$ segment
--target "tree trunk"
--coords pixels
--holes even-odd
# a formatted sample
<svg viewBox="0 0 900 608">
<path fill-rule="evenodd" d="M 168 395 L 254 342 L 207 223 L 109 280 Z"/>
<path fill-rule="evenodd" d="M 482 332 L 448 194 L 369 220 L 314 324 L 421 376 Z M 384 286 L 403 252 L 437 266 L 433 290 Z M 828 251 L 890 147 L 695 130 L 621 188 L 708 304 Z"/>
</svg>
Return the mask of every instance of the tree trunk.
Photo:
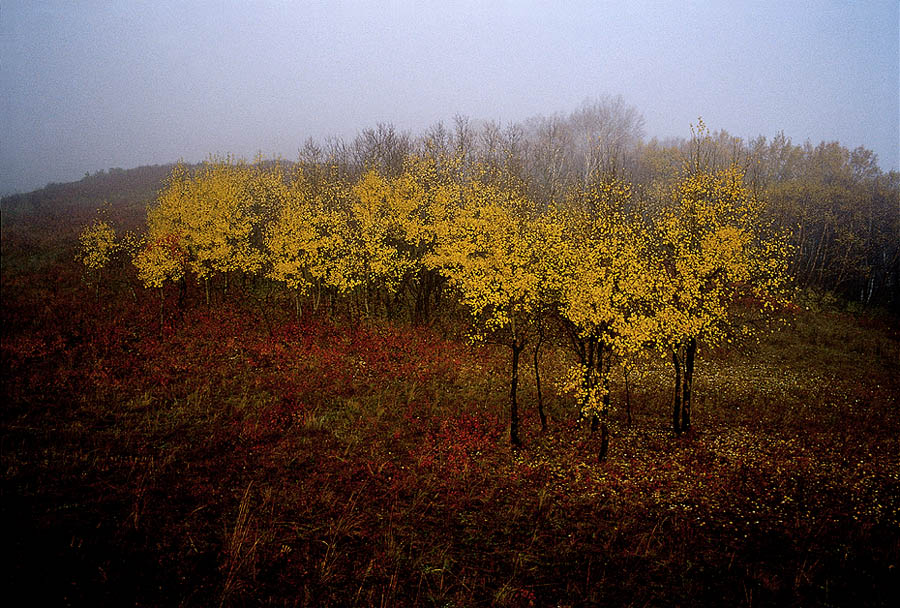
<svg viewBox="0 0 900 608">
<path fill-rule="evenodd" d="M 164 320 L 164 287 L 160 286 L 160 334 L 163 330 Z"/>
<path fill-rule="evenodd" d="M 510 440 L 512 445 L 516 447 L 521 445 L 519 434 L 519 425 L 517 405 L 518 369 L 520 353 L 523 345 L 514 340 L 512 347 L 512 364 L 511 377 L 510 400 Z"/>
<path fill-rule="evenodd" d="M 611 398 L 610 391 L 609 373 L 611 364 L 609 359 L 604 370 L 602 354 L 600 360 L 600 365 L 604 390 L 603 401 L 602 419 L 600 427 L 601 435 L 601 446 L 598 455 L 598 462 L 605 462 L 608 452 L 609 438 L 609 432 L 607 423 L 610 413 L 610 402 Z"/>
<path fill-rule="evenodd" d="M 427 300 L 429 296 L 429 274 L 427 270 L 422 270 L 414 280 L 413 284 L 414 294 L 413 324 L 417 326 L 421 326 L 427 322 Z"/>
<path fill-rule="evenodd" d="M 600 424 L 601 440 L 601 444 L 598 456 L 598 462 L 601 463 L 605 461 L 608 455 L 609 435 L 608 427 L 605 420 Z"/>
<path fill-rule="evenodd" d="M 697 346 L 696 339 L 690 338 L 687 343 L 685 356 L 684 369 L 682 409 L 682 419 L 681 428 L 682 432 L 688 432 L 691 427 L 692 389 L 693 379 L 694 365 Z"/>
<path fill-rule="evenodd" d="M 628 426 L 632 426 L 632 412 L 630 398 L 630 385 L 629 381 L 630 371 L 630 367 L 626 364 L 623 369 L 624 381 L 627 422 Z"/>
<path fill-rule="evenodd" d="M 583 382 L 587 390 L 590 391 L 594 388 L 594 382 L 591 375 L 594 369 L 595 343 L 593 339 L 589 339 L 587 343 L 587 355 L 585 364 L 585 373 L 590 375 L 585 377 Z M 592 434 L 599 429 L 600 418 L 594 410 L 591 415 L 591 424 L 590 429 Z"/>
<path fill-rule="evenodd" d="M 294 297 L 295 307 L 295 316 L 297 325 L 300 325 L 301 313 L 300 295 L 299 291 L 295 291 Z"/>
<path fill-rule="evenodd" d="M 183 310 L 185 305 L 186 294 L 187 288 L 187 282 L 185 276 L 182 276 L 179 280 L 179 285 L 178 298 L 177 305 L 179 310 Z"/>
<path fill-rule="evenodd" d="M 538 340 L 535 345 L 534 354 L 534 370 L 536 386 L 538 411 L 541 423 L 541 428 L 542 432 L 547 430 L 547 420 L 543 405 L 540 374 L 539 371 L 539 353 L 543 340 L 543 326 L 539 321 L 539 331 Z"/>
<path fill-rule="evenodd" d="M 429 323 L 431 319 L 431 302 L 433 295 L 436 291 L 437 284 L 433 272 L 429 270 L 425 274 L 425 281 L 426 281 L 422 305 L 421 316 L 421 322 L 425 324 Z"/>
<path fill-rule="evenodd" d="M 673 429 L 676 434 L 680 434 L 681 430 L 680 424 L 681 412 L 682 389 L 681 384 L 681 362 L 679 356 L 679 349 L 677 348 L 672 351 L 673 364 L 675 369 L 675 383 L 674 398 L 673 421 Z"/>
</svg>

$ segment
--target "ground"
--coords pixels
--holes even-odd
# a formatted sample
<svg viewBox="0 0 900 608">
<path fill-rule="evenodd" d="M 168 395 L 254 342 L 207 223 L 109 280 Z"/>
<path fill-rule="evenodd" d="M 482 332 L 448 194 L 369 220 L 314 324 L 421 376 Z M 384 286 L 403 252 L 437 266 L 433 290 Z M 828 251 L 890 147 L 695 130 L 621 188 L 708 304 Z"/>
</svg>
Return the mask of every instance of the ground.
<svg viewBox="0 0 900 608">
<path fill-rule="evenodd" d="M 598 443 L 567 398 L 554 394 L 552 377 L 567 363 L 565 351 L 549 349 L 543 360 L 549 429 L 540 432 L 532 373 L 522 371 L 523 448 L 508 446 L 508 355 L 496 346 L 471 346 L 452 323 L 424 328 L 396 322 L 310 312 L 296 323 L 289 297 L 253 284 L 233 288 L 207 309 L 197 288 L 180 307 L 173 289 L 160 327 L 158 294 L 129 284 L 124 271 L 96 291 L 64 248 L 49 253 L 5 233 L 3 259 L 2 517 L 8 558 L 3 585 L 43 605 L 408 605 L 479 606 L 890 605 L 900 594 L 900 411 L 900 348 L 896 321 L 873 314 L 801 307 L 760 344 L 700 353 L 692 433 L 678 438 L 668 428 L 672 379 L 664 361 L 650 358 L 629 378 L 633 423 L 625 424 L 623 381 L 615 378 L 609 459 L 596 462 Z"/>
</svg>

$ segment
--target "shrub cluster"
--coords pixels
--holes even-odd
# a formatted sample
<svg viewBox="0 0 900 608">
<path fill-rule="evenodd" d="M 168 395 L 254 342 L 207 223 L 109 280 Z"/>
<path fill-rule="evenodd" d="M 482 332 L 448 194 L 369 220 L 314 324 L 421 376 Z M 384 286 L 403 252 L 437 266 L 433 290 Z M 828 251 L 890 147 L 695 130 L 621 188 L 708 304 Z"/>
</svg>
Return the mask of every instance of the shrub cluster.
<svg viewBox="0 0 900 608">
<path fill-rule="evenodd" d="M 582 184 L 561 184 L 553 198 L 538 200 L 522 175 L 507 164 L 468 162 L 464 155 L 427 152 L 406 154 L 395 170 L 373 166 L 354 175 L 337 164 L 260 162 L 250 164 L 230 158 L 212 158 L 194 170 L 177 165 L 148 213 L 146 233 L 134 247 L 133 262 L 142 285 L 163 295 L 166 285 L 194 280 L 203 284 L 208 305 L 211 287 L 239 279 L 277 282 L 292 294 L 298 319 L 305 309 L 345 305 L 360 316 L 384 314 L 423 323 L 452 303 L 468 311 L 473 338 L 504 344 L 512 353 L 510 382 L 511 442 L 518 444 L 517 384 L 520 356 L 526 347 L 534 347 L 535 368 L 545 336 L 551 335 L 573 348 L 579 362 L 564 385 L 605 437 L 609 406 L 609 377 L 614 360 L 629 366 L 648 348 L 672 355 L 676 387 L 673 427 L 676 432 L 689 430 L 694 358 L 699 344 L 716 345 L 751 331 L 748 311 L 771 311 L 785 301 L 790 236 L 769 227 L 763 205 L 744 183 L 744 172 L 735 166 L 721 170 L 689 165 L 666 193 L 662 204 L 651 205 L 636 194 L 633 185 L 612 171 L 593 171 Z M 109 231 L 93 226 L 82 236 L 83 260 L 96 272 L 109 257 Z"/>
</svg>

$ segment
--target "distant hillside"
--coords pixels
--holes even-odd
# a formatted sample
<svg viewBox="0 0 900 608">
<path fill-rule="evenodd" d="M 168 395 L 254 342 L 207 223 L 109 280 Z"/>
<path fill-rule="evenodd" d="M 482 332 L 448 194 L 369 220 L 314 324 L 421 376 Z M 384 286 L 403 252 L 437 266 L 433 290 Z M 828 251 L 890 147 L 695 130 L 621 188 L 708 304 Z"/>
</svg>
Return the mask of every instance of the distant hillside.
<svg viewBox="0 0 900 608">
<path fill-rule="evenodd" d="M 144 221 L 146 207 L 155 197 L 173 168 L 174 164 L 142 166 L 132 169 L 114 168 L 88 175 L 79 181 L 68 183 L 51 183 L 44 187 L 29 193 L 9 195 L 0 199 L 0 207 L 4 227 L 13 222 L 34 219 L 68 218 L 75 219 L 90 216 L 105 202 L 110 203 L 110 210 L 117 220 L 128 227 L 135 227 Z"/>
</svg>

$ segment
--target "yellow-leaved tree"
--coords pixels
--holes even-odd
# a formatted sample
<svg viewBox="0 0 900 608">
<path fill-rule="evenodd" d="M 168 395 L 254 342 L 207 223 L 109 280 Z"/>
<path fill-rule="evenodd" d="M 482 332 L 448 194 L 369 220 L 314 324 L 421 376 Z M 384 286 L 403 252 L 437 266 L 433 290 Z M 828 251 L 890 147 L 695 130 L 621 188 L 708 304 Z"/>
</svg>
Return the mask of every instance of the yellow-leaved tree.
<svg viewBox="0 0 900 608">
<path fill-rule="evenodd" d="M 302 168 L 298 167 L 289 185 L 282 179 L 277 179 L 273 185 L 274 195 L 279 200 L 274 221 L 268 225 L 265 236 L 265 244 L 268 261 L 268 275 L 271 279 L 284 283 L 294 294 L 295 311 L 297 322 L 302 314 L 301 298 L 318 286 L 319 277 L 314 274 L 319 264 L 318 254 L 321 238 L 317 225 L 318 211 L 314 198 L 311 185 Z"/>
<path fill-rule="evenodd" d="M 160 302 L 160 327 L 164 324 L 165 286 L 168 282 L 175 282 L 183 280 L 187 266 L 187 255 L 182 246 L 181 238 L 174 234 L 167 234 L 153 238 L 149 236 L 145 236 L 136 248 L 133 261 L 138 273 L 138 278 L 143 284 L 145 288 L 158 290 Z"/>
<path fill-rule="evenodd" d="M 631 211 L 633 192 L 629 182 L 610 176 L 599 176 L 588 187 L 580 187 L 570 193 L 563 217 L 564 230 L 553 257 L 558 285 L 558 306 L 570 344 L 578 358 L 578 364 L 571 370 L 563 388 L 575 395 L 583 414 L 591 419 L 591 428 L 601 430 L 601 446 L 597 457 L 603 461 L 607 455 L 609 433 L 607 422 L 610 411 L 610 373 L 614 355 L 627 359 L 652 341 L 655 328 L 651 304 L 656 296 L 649 253 L 648 235 L 638 215 Z"/>
<path fill-rule="evenodd" d="M 535 316 L 539 310 L 541 250 L 530 232 L 532 225 L 529 221 L 535 206 L 508 177 L 482 174 L 462 185 L 460 205 L 450 211 L 437 227 L 438 239 L 434 252 L 429 257 L 429 263 L 440 270 L 459 292 L 461 301 L 471 314 L 473 337 L 504 345 L 511 349 L 510 410 L 510 440 L 513 445 L 520 445 L 517 395 L 520 356 L 533 330 Z"/>
<path fill-rule="evenodd" d="M 148 209 L 147 218 L 147 231 L 135 252 L 133 262 L 138 272 L 138 277 L 145 287 L 160 290 L 161 311 L 163 304 L 164 287 L 167 282 L 182 281 L 187 267 L 187 252 L 184 245 L 189 241 L 188 232 L 190 223 L 188 206 L 181 202 L 187 199 L 188 182 L 190 178 L 188 168 L 180 162 L 173 169 L 157 198 L 156 204 Z"/>
<path fill-rule="evenodd" d="M 210 159 L 193 172 L 182 165 L 177 166 L 158 197 L 156 206 L 148 212 L 148 241 L 152 243 L 176 241 L 179 248 L 186 252 L 189 269 L 204 282 L 207 304 L 210 299 L 210 281 L 217 276 L 224 276 L 227 290 L 229 275 L 234 272 L 249 274 L 257 272 L 262 266 L 263 252 L 250 240 L 258 223 L 253 213 L 254 206 L 251 169 L 244 163 L 227 157 Z M 142 260 L 146 266 L 155 260 L 171 266 L 171 260 L 159 255 Z"/>
<path fill-rule="evenodd" d="M 411 318 L 416 325 L 429 320 L 433 306 L 439 302 L 446 279 L 437 267 L 430 263 L 438 242 L 438 226 L 445 225 L 449 213 L 460 206 L 462 191 L 460 175 L 461 156 L 438 153 L 426 153 L 419 156 L 410 156 L 406 159 L 403 172 L 394 180 L 391 204 L 396 231 L 393 235 L 394 245 L 409 261 L 406 274 L 400 289 L 409 295 L 412 305 Z"/>
<path fill-rule="evenodd" d="M 309 180 L 312 196 L 312 222 L 314 228 L 306 245 L 308 258 L 310 262 L 308 268 L 316 289 L 315 299 L 317 308 L 323 293 L 328 295 L 333 313 L 338 296 L 349 296 L 359 285 L 359 276 L 356 271 L 356 265 L 351 258 L 350 210 L 351 188 L 346 179 L 336 166 L 330 166 Z"/>
<path fill-rule="evenodd" d="M 657 317 L 659 322 L 657 343 L 671 354 L 675 376 L 675 391 L 672 423 L 676 434 L 690 430 L 694 365 L 699 342 L 714 346 L 733 339 L 736 334 L 748 334 L 753 327 L 743 322 L 742 312 L 749 308 L 772 309 L 783 299 L 783 289 L 787 282 L 788 245 L 786 235 L 768 229 L 762 215 L 762 204 L 744 184 L 742 171 L 737 166 L 721 171 L 694 170 L 687 173 L 673 188 L 670 205 L 663 209 L 656 225 L 656 237 L 664 271 L 660 275 Z"/>
<path fill-rule="evenodd" d="M 99 303 L 102 271 L 109 264 L 116 247 L 116 234 L 112 226 L 104 220 L 97 220 L 82 231 L 79 237 L 80 248 L 78 256 L 87 271 L 94 274 L 96 297 Z"/>
<path fill-rule="evenodd" d="M 335 166 L 307 167 L 299 165 L 281 195 L 284 199 L 265 232 L 265 244 L 269 266 L 268 276 L 293 290 L 297 317 L 301 314 L 301 297 L 312 295 L 314 308 L 317 309 L 324 298 L 329 296 L 333 311 L 337 297 L 351 294 L 360 284 L 359 264 L 354 257 L 350 207 L 351 192 L 344 177 Z"/>
<path fill-rule="evenodd" d="M 349 221 L 346 227 L 348 275 L 361 292 L 360 296 L 367 315 L 373 302 L 383 301 L 390 314 L 391 303 L 398 288 L 413 267 L 413 263 L 407 252 L 401 248 L 401 216 L 408 201 L 405 197 L 409 192 L 397 192 L 395 180 L 384 177 L 377 170 L 373 169 L 363 174 L 352 189 Z"/>
</svg>

